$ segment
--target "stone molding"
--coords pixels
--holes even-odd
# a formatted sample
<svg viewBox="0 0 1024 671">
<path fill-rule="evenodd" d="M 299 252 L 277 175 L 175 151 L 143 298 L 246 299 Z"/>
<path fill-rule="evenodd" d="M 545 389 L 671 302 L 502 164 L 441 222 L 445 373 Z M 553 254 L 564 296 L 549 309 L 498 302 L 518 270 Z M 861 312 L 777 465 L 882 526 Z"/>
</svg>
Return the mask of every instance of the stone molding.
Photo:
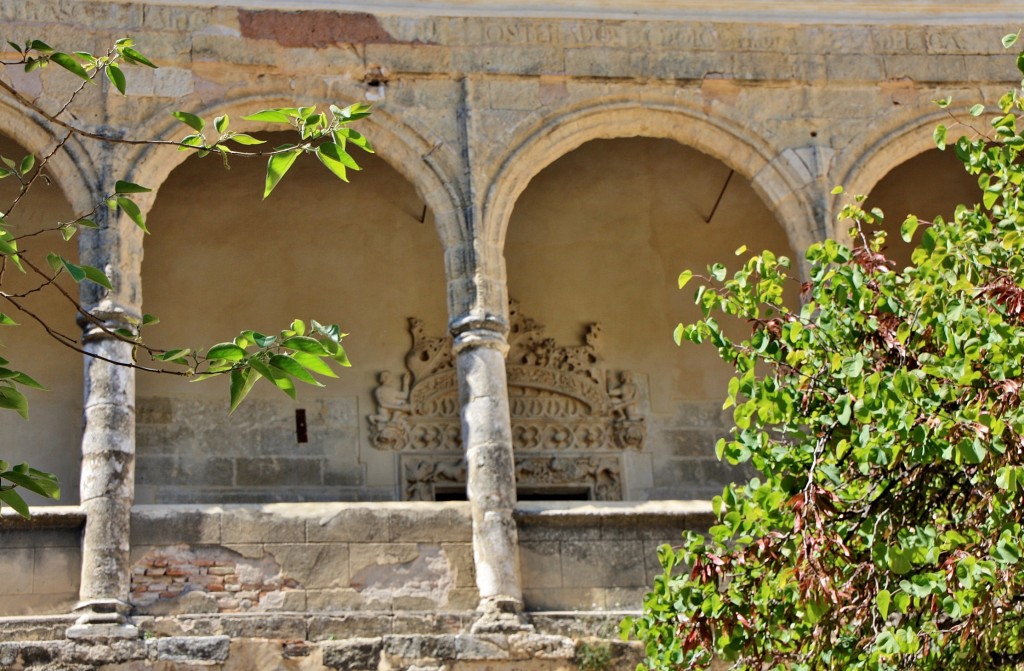
<svg viewBox="0 0 1024 671">
<path fill-rule="evenodd" d="M 590 500 L 601 501 L 618 501 L 622 499 L 622 469 L 620 457 L 611 455 L 599 456 L 593 455 L 545 456 L 519 456 L 515 458 L 515 475 L 519 488 L 574 492 L 584 487 Z M 460 458 L 402 456 L 403 498 L 412 501 L 433 501 L 443 488 L 460 489 L 466 485 L 466 461 Z"/>
<path fill-rule="evenodd" d="M 214 2 L 210 0 L 164 0 L 163 4 L 208 7 L 242 7 L 256 9 L 289 11 L 302 10 L 327 10 L 405 16 L 580 18 L 592 19 L 709 20 L 821 23 L 890 23 L 896 21 L 915 23 L 952 23 L 966 19 L 1005 23 L 1019 19 L 1019 7 L 1014 0 L 989 0 L 964 3 L 953 0 L 936 0 L 903 4 L 873 0 L 847 0 L 841 3 L 822 3 L 818 0 L 791 0 L 783 2 L 768 2 L 764 0 L 735 0 L 727 4 L 710 0 L 687 0 L 668 2 L 661 0 L 598 0 L 561 0 L 554 2 L 543 0 L 376 0 L 365 2 L 322 0 L 231 0 Z"/>
</svg>

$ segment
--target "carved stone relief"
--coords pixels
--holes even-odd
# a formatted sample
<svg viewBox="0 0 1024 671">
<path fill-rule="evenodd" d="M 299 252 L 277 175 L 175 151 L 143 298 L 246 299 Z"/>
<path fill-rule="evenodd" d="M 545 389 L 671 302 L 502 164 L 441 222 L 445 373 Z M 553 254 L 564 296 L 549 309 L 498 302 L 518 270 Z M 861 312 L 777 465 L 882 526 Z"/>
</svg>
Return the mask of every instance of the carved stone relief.
<svg viewBox="0 0 1024 671">
<path fill-rule="evenodd" d="M 600 349 L 601 325 L 589 324 L 581 345 L 562 346 L 546 335 L 544 327 L 522 314 L 514 301 L 510 305 L 509 351 L 506 364 L 514 450 L 517 454 L 517 477 L 521 486 L 588 487 L 592 498 L 606 500 L 621 498 L 619 457 L 614 454 L 627 449 L 641 450 L 646 436 L 646 421 L 642 414 L 640 391 L 630 371 L 607 374 Z M 380 372 L 374 395 L 378 411 L 368 416 L 371 442 L 377 449 L 421 454 L 419 458 L 404 457 L 402 463 L 407 499 L 433 498 L 435 483 L 465 483 L 464 466 L 460 466 L 461 447 L 458 388 L 450 337 L 427 336 L 421 319 L 409 319 L 412 346 L 405 358 L 405 372 L 398 376 L 388 371 Z"/>
<path fill-rule="evenodd" d="M 516 483 L 520 488 L 561 490 L 586 489 L 590 500 L 614 501 L 622 499 L 621 470 L 620 457 L 612 455 L 582 455 L 560 456 L 533 455 L 515 457 Z M 435 457 L 403 456 L 402 461 L 403 485 L 403 495 L 406 500 L 434 501 L 439 490 L 449 488 L 453 490 L 464 488 L 466 481 L 466 464 L 462 457 Z"/>
</svg>

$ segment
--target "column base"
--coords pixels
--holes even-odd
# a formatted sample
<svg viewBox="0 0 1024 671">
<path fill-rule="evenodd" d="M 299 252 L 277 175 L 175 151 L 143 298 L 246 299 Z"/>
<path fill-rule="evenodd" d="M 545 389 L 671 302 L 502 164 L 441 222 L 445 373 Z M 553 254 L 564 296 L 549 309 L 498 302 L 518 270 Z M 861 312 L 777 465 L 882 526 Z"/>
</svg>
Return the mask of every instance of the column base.
<svg viewBox="0 0 1024 671">
<path fill-rule="evenodd" d="M 524 611 L 523 604 L 520 600 L 510 597 L 486 597 L 480 600 L 477 610 L 479 617 L 470 628 L 471 634 L 492 633 L 505 634 L 521 632 L 534 632 L 535 628 Z"/>
<path fill-rule="evenodd" d="M 116 599 L 98 599 L 79 603 L 74 610 L 80 614 L 74 625 L 66 629 L 66 638 L 74 640 L 83 640 L 135 639 L 139 637 L 139 630 L 128 620 L 128 614 L 131 609 L 131 605 Z"/>
</svg>

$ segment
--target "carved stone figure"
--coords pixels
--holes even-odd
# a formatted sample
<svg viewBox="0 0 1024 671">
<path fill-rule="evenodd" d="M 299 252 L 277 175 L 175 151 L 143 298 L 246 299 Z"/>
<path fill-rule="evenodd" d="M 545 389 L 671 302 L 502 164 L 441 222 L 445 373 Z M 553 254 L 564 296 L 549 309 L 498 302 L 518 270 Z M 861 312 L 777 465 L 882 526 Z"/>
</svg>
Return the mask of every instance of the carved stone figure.
<svg viewBox="0 0 1024 671">
<path fill-rule="evenodd" d="M 409 379 L 407 374 L 402 374 L 400 385 L 395 385 L 392 381 L 392 374 L 388 371 L 381 371 L 378 376 L 379 385 L 373 393 L 377 406 L 377 413 L 368 417 L 371 427 L 371 438 L 375 446 L 381 449 L 399 449 L 406 441 L 407 425 L 402 419 L 412 411 L 409 401 Z"/>
<path fill-rule="evenodd" d="M 630 372 L 624 371 L 619 374 L 619 385 L 612 388 L 610 380 L 608 393 L 611 398 L 611 409 L 614 417 L 630 420 L 639 419 L 639 396 L 637 387 Z"/>
</svg>

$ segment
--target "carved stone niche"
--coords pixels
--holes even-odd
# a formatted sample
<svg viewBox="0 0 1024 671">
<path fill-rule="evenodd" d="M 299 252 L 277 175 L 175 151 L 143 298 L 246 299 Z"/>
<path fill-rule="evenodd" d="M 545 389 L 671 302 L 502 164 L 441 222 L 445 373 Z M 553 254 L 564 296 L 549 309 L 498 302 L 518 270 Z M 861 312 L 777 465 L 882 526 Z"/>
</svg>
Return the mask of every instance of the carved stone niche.
<svg viewBox="0 0 1024 671">
<path fill-rule="evenodd" d="M 630 371 L 607 375 L 600 349 L 601 326 L 590 323 L 580 345 L 563 346 L 546 336 L 543 326 L 521 313 L 516 302 L 511 302 L 507 377 L 513 441 L 520 487 L 582 487 L 595 499 L 612 500 L 621 498 L 619 457 L 614 455 L 628 449 L 641 450 L 646 436 L 646 422 L 641 411 L 640 391 Z M 420 319 L 409 319 L 412 346 L 405 358 L 405 370 L 399 377 L 388 371 L 381 372 L 374 396 L 378 411 L 368 417 L 371 441 L 377 449 L 419 454 L 421 459 L 402 458 L 406 499 L 434 498 L 436 482 L 450 488 L 465 482 L 464 467 L 458 464 L 462 453 L 457 380 L 450 337 L 427 336 Z"/>
</svg>

